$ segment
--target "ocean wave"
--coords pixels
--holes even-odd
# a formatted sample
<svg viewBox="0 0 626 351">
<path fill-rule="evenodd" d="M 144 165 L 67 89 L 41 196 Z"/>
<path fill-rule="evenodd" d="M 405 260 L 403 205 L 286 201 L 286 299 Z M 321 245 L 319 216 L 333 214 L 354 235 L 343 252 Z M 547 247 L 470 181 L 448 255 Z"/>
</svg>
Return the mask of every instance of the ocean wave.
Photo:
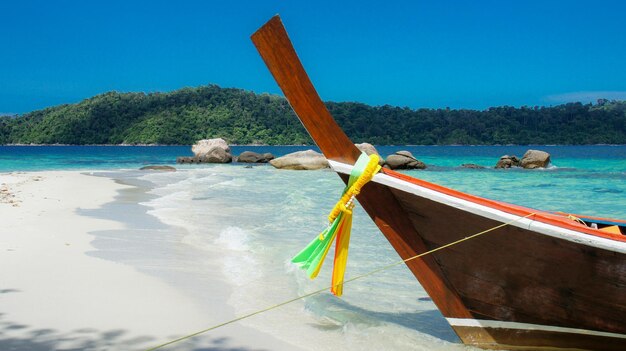
<svg viewBox="0 0 626 351">
<path fill-rule="evenodd" d="M 593 188 L 592 191 L 596 193 L 619 194 L 624 192 L 623 191 L 615 188 Z"/>
<path fill-rule="evenodd" d="M 229 250 L 236 251 L 249 251 L 248 243 L 250 239 L 250 236 L 248 232 L 241 228 L 232 226 L 230 226 L 220 232 L 218 238 L 214 242 L 224 248 Z"/>
</svg>

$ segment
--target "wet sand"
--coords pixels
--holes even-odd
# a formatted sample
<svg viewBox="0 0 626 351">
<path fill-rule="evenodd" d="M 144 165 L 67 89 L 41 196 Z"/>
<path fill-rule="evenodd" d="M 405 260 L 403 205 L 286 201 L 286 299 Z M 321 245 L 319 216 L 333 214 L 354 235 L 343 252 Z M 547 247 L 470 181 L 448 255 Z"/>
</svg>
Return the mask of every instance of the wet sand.
<svg viewBox="0 0 626 351">
<path fill-rule="evenodd" d="M 235 317 L 233 311 L 226 303 L 230 295 L 229 287 L 221 285 L 221 273 L 208 271 L 203 282 L 196 282 L 174 273 L 171 267 L 150 267 L 150 274 L 124 262 L 124 257 L 107 254 L 97 247 L 110 245 L 123 247 L 123 233 L 130 231 L 174 230 L 158 223 L 142 222 L 141 212 L 128 196 L 135 190 L 106 177 L 97 177 L 72 171 L 0 174 L 0 216 L 2 223 L 0 230 L 0 350 L 142 350 Z M 298 348 L 253 329 L 236 324 L 164 349 L 190 350 L 294 350 Z M 152 246 L 146 243 L 146 257 L 157 253 L 149 251 Z M 213 286 L 204 296 L 200 296 L 205 285 Z M 102 233 L 117 233 L 117 237 L 108 237 Z M 136 208 L 136 215 L 126 210 Z M 179 262 L 182 268 L 186 262 Z"/>
</svg>

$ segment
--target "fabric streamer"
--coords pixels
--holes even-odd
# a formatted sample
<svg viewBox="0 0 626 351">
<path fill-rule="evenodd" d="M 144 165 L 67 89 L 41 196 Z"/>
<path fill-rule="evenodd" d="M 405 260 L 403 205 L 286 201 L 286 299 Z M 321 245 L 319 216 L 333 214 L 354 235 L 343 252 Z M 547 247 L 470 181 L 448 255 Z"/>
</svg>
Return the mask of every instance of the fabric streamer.
<svg viewBox="0 0 626 351">
<path fill-rule="evenodd" d="M 363 152 L 353 167 L 347 186 L 343 192 L 342 196 L 328 216 L 329 226 L 322 232 L 291 260 L 306 272 L 312 280 L 317 276 L 333 241 L 336 242 L 331 292 L 337 296 L 341 296 L 343 292 L 343 284 L 348 255 L 349 243 L 352 224 L 352 210 L 355 204 L 355 199 L 361 189 L 380 169 L 378 155 L 367 155 Z"/>
</svg>

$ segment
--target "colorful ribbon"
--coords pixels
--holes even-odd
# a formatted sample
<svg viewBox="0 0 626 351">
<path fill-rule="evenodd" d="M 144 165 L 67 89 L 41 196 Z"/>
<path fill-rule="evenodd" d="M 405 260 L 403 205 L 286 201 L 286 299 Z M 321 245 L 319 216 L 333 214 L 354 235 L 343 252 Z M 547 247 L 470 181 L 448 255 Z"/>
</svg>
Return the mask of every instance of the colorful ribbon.
<svg viewBox="0 0 626 351">
<path fill-rule="evenodd" d="M 352 210 L 355 204 L 355 199 L 364 185 L 371 180 L 380 169 L 378 155 L 373 154 L 369 156 L 363 153 L 356 162 L 351 173 L 348 183 L 341 197 L 329 215 L 329 226 L 322 232 L 291 260 L 294 263 L 306 271 L 311 280 L 317 277 L 332 243 L 336 239 L 335 252 L 331 292 L 337 296 L 341 296 L 343 292 L 343 284 L 348 255 L 350 235 L 352 224 Z"/>
</svg>

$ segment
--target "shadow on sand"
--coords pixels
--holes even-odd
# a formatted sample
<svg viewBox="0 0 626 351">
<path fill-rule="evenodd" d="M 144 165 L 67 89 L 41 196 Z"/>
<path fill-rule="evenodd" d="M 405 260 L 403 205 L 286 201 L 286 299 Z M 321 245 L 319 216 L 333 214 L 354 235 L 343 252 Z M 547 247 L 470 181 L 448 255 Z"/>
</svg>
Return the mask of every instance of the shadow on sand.
<svg viewBox="0 0 626 351">
<path fill-rule="evenodd" d="M 167 340 L 158 340 L 151 336 L 132 337 L 128 336 L 126 331 L 120 329 L 116 330 L 103 331 L 85 328 L 66 333 L 59 332 L 53 329 L 33 329 L 26 325 L 6 321 L 4 314 L 0 314 L 0 351 L 75 351 L 134 350 L 144 350 L 162 343 Z M 262 351 L 262 349 L 252 349 L 230 345 L 230 339 L 222 337 L 210 338 L 205 336 L 188 340 L 162 348 L 165 350 L 190 351 Z M 172 335 L 172 339 L 177 337 Z"/>
</svg>

